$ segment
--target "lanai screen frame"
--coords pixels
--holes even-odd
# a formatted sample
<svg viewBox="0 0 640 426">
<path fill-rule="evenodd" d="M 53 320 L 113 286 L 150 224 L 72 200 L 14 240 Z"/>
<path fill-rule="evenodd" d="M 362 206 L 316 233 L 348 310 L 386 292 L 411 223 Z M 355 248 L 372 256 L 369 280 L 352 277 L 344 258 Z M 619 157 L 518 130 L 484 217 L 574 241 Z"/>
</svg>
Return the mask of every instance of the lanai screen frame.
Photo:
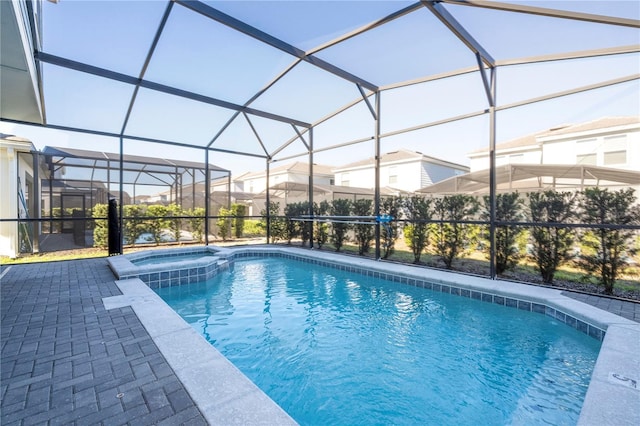
<svg viewBox="0 0 640 426">
<path fill-rule="evenodd" d="M 516 60 L 496 61 L 449 12 L 443 5 L 447 4 L 490 9 L 611 25 L 640 28 L 640 20 L 613 17 L 506 3 L 456 0 L 419 1 L 377 20 L 305 52 L 298 48 L 199 1 L 175 0 L 168 2 L 139 75 L 134 77 L 36 50 L 34 57 L 40 71 L 42 64 L 49 64 L 132 85 L 134 89 L 120 132 L 116 133 L 47 124 L 42 126 L 54 129 L 111 137 L 119 139 L 121 174 L 125 140 L 157 143 L 172 146 L 204 150 L 204 164 L 208 165 L 210 152 L 216 152 L 257 157 L 265 160 L 268 189 L 270 162 L 307 155 L 309 160 L 309 204 L 313 205 L 313 163 L 314 153 L 366 142 L 373 140 L 375 155 L 375 175 L 374 208 L 376 217 L 380 211 L 380 139 L 400 134 L 481 116 L 489 116 L 489 168 L 490 172 L 489 195 L 491 206 L 489 224 L 491 245 L 490 250 L 490 277 L 496 279 L 495 256 L 496 200 L 495 151 L 497 126 L 496 115 L 501 111 L 628 82 L 640 79 L 640 73 L 505 105 L 496 105 L 497 68 L 502 67 L 574 59 L 627 54 L 640 52 L 640 45 L 635 45 L 540 56 Z M 174 5 L 179 5 L 292 56 L 296 60 L 242 105 L 146 80 L 145 74 Z M 385 86 L 379 86 L 325 61 L 314 55 L 323 50 L 411 13 L 426 8 L 476 56 L 477 66 Z M 488 107 L 482 110 L 386 133 L 381 133 L 380 118 L 382 93 L 389 90 L 476 72 L 481 76 Z M 235 111 L 233 115 L 205 147 L 174 141 L 135 136 L 125 133 L 140 88 L 148 89 Z M 306 62 L 356 85 L 361 96 L 333 113 L 311 123 L 250 107 L 255 100 L 301 62 Z M 372 114 L 374 136 L 314 150 L 313 128 L 363 101 Z M 246 119 L 264 153 L 257 154 L 218 148 L 213 145 L 240 113 Z M 294 128 L 296 135 L 271 152 L 266 148 L 251 121 L 252 115 L 289 124 Z M 306 149 L 305 153 L 288 157 L 275 157 L 296 140 L 301 140 Z M 205 194 L 205 218 L 209 218 L 210 187 L 207 179 Z M 380 227 L 376 225 L 375 242 L 375 257 L 380 259 Z M 41 73 L 38 73 L 40 96 L 44 99 Z M 122 176 L 120 177 L 120 216 L 122 219 Z M 13 123 L 34 125 L 13 120 L 4 120 Z M 267 205 L 269 205 L 269 191 L 267 191 Z M 269 242 L 269 224 L 266 231 Z"/>
</svg>

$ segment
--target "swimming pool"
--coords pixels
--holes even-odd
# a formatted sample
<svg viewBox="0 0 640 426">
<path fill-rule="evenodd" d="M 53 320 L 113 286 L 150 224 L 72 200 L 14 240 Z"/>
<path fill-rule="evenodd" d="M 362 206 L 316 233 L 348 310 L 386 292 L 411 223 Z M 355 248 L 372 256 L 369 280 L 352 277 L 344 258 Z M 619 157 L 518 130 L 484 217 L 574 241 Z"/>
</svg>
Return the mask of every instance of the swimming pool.
<svg viewBox="0 0 640 426">
<path fill-rule="evenodd" d="M 505 298 L 482 304 L 483 294 L 461 298 L 451 288 L 445 293 L 439 283 L 436 292 L 351 272 L 287 259 L 269 257 L 236 261 L 232 268 L 203 283 L 156 289 L 163 299 L 296 420 L 302 424 L 477 424 L 480 414 L 483 424 L 576 424 L 600 346 L 600 341 L 563 324 L 554 317 L 537 313 L 543 306 L 530 302 L 526 312 L 516 299 Z M 506 308 L 515 300 L 517 309 Z"/>
</svg>

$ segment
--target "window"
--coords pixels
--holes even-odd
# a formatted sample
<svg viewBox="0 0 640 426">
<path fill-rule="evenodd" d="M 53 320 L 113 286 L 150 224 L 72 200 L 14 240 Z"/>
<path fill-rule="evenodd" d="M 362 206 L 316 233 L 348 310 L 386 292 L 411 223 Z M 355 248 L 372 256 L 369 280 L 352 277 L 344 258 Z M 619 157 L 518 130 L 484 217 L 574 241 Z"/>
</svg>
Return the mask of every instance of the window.
<svg viewBox="0 0 640 426">
<path fill-rule="evenodd" d="M 610 136 L 605 138 L 604 147 L 605 153 L 604 151 L 603 165 L 615 165 L 624 164 L 627 162 L 626 155 L 626 147 L 627 143 L 626 139 L 626 135 L 618 135 L 614 136 Z"/>
<path fill-rule="evenodd" d="M 590 153 L 588 154 L 581 154 L 576 156 L 576 164 L 583 165 L 596 165 L 597 163 L 597 155 L 594 153 Z"/>
<path fill-rule="evenodd" d="M 397 167 L 395 166 L 390 166 L 389 169 L 388 183 L 391 185 L 392 184 L 396 184 L 397 182 Z"/>
<path fill-rule="evenodd" d="M 604 165 L 625 164 L 626 162 L 626 149 L 621 151 L 613 151 L 604 153 Z"/>
</svg>

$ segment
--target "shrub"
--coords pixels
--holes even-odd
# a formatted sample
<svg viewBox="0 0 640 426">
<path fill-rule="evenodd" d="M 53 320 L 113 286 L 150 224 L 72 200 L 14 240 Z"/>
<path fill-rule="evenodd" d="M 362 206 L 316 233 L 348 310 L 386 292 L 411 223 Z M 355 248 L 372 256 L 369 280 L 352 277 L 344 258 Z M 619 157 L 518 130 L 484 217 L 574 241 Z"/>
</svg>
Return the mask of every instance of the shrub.
<svg viewBox="0 0 640 426">
<path fill-rule="evenodd" d="M 167 222 L 176 242 L 180 241 L 182 226 L 182 218 L 178 217 L 185 214 L 180 206 L 174 203 L 167 206 L 166 210 L 167 214 L 171 218 Z"/>
<path fill-rule="evenodd" d="M 246 210 L 246 206 L 242 204 L 234 203 L 231 207 L 231 213 L 233 217 L 233 226 L 234 234 L 236 238 L 241 238 L 243 235 L 245 219 Z"/>
<path fill-rule="evenodd" d="M 285 224 L 284 228 L 285 232 L 285 238 L 288 244 L 290 244 L 294 238 L 301 237 L 303 246 L 309 239 L 310 237 L 309 227 L 303 226 L 303 222 L 296 219 L 303 215 L 309 214 L 308 209 L 308 202 L 298 202 L 296 203 L 290 203 L 286 205 L 284 210 L 285 220 Z"/>
<path fill-rule="evenodd" d="M 355 236 L 355 240 L 358 245 L 359 256 L 369 252 L 372 240 L 373 241 L 375 228 L 370 224 L 354 224 Z M 361 199 L 353 201 L 352 205 L 352 213 L 356 216 L 371 216 L 373 213 L 373 200 L 367 199 Z"/>
<path fill-rule="evenodd" d="M 336 250 L 336 253 L 340 251 L 344 243 L 347 239 L 347 234 L 350 228 L 350 223 L 332 222 L 330 239 Z M 332 216 L 349 216 L 351 211 L 351 201 L 348 199 L 334 199 L 331 203 L 330 212 Z"/>
<path fill-rule="evenodd" d="M 582 253 L 579 263 L 588 273 L 599 273 L 599 280 L 606 294 L 612 294 L 615 282 L 618 276 L 624 271 L 626 264 L 624 256 L 635 254 L 636 250 L 632 245 L 635 231 L 631 229 L 601 227 L 587 231 L 582 243 L 589 250 Z M 611 193 L 608 189 L 592 188 L 586 188 L 582 194 L 581 203 L 581 221 L 586 224 L 605 225 L 609 224 L 620 225 L 637 225 L 640 221 L 640 208 L 635 205 L 636 198 L 632 188 Z"/>
<path fill-rule="evenodd" d="M 219 209 L 217 222 L 218 230 L 218 235 L 223 239 L 221 240 L 226 241 L 231 237 L 232 215 L 231 210 L 223 207 Z"/>
<path fill-rule="evenodd" d="M 141 235 L 147 231 L 147 226 L 144 219 L 145 211 L 144 207 L 139 205 L 125 205 L 123 208 L 123 236 L 127 244 L 134 245 L 136 241 Z"/>
<path fill-rule="evenodd" d="M 161 241 L 162 231 L 169 226 L 169 220 L 167 219 L 168 213 L 168 208 L 163 205 L 151 205 L 147 207 L 147 211 L 146 213 L 149 218 L 147 221 L 147 231 L 152 234 L 153 241 L 158 245 Z"/>
<path fill-rule="evenodd" d="M 381 226 L 382 259 L 386 259 L 395 252 L 395 243 L 398 237 L 398 230 L 396 224 L 389 222 Z M 380 214 L 390 216 L 395 220 L 399 219 L 403 201 L 401 197 L 397 196 L 393 196 L 389 197 L 381 198 L 380 209 Z"/>
<path fill-rule="evenodd" d="M 495 230 L 495 241 L 496 273 L 500 274 L 516 265 L 521 256 L 518 247 L 518 242 L 524 230 L 522 227 L 511 225 L 498 225 Z M 496 197 L 495 220 L 499 222 L 516 222 L 524 220 L 523 207 L 523 203 L 517 192 L 511 193 L 498 194 Z M 484 209 L 482 213 L 482 219 L 489 221 L 491 208 L 489 196 L 483 197 L 484 205 Z M 487 232 L 484 237 L 488 243 L 486 249 L 490 249 L 490 237 Z"/>
<path fill-rule="evenodd" d="M 328 224 L 324 222 L 314 222 L 314 232 L 315 242 L 318 248 L 322 248 L 323 245 L 328 241 L 329 235 L 328 228 Z M 323 216 L 328 214 L 331 207 L 328 201 L 324 200 L 318 204 L 314 202 L 313 212 L 314 216 Z"/>
<path fill-rule="evenodd" d="M 189 224 L 193 239 L 198 242 L 201 242 L 204 232 L 205 209 L 202 207 L 198 207 L 191 210 L 184 212 L 191 218 L 187 219 Z"/>
<path fill-rule="evenodd" d="M 104 249 L 108 248 L 108 221 L 104 218 L 108 216 L 108 204 L 96 204 L 94 206 L 92 215 L 95 219 L 95 225 L 93 235 L 93 247 L 104 248 Z"/>
<path fill-rule="evenodd" d="M 410 222 L 403 230 L 405 239 L 408 245 L 412 250 L 415 265 L 419 263 L 422 254 L 428 245 L 429 239 L 429 231 L 428 222 L 432 216 L 432 199 L 419 196 L 412 196 L 403 200 L 403 209 L 404 215 Z"/>
<path fill-rule="evenodd" d="M 531 221 L 541 223 L 532 227 L 531 234 L 533 248 L 532 254 L 544 283 L 552 284 L 555 273 L 559 265 L 571 258 L 570 249 L 573 243 L 573 231 L 569 228 L 556 225 L 572 222 L 576 201 L 576 194 L 569 192 L 558 192 L 549 190 L 544 192 L 528 193 Z"/>
<path fill-rule="evenodd" d="M 436 200 L 434 209 L 435 217 L 441 221 L 437 226 L 435 247 L 436 253 L 445 264 L 447 269 L 452 269 L 452 264 L 454 260 L 465 252 L 473 243 L 474 237 L 477 232 L 477 225 L 475 227 L 457 222 L 472 219 L 478 209 L 478 202 L 474 197 L 462 194 L 456 194 L 454 195 L 448 195 Z"/>
<path fill-rule="evenodd" d="M 274 243 L 285 238 L 286 234 L 285 222 L 284 218 L 280 217 L 280 205 L 276 202 L 270 202 L 269 205 L 268 210 L 263 210 L 260 212 L 262 219 L 260 223 L 262 228 L 269 234 L 270 243 Z"/>
<path fill-rule="evenodd" d="M 264 227 L 261 224 L 259 220 L 253 219 L 247 219 L 244 223 L 243 230 L 243 234 L 248 237 L 266 236 L 265 235 Z"/>
</svg>

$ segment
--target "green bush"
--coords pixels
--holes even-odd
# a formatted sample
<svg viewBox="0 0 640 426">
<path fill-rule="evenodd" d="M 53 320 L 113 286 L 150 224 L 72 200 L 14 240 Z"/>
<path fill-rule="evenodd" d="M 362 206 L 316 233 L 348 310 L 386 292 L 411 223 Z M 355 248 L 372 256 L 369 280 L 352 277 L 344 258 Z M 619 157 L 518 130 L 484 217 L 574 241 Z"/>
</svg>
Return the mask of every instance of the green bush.
<svg viewBox="0 0 640 426">
<path fill-rule="evenodd" d="M 243 232 L 245 236 L 250 237 L 257 237 L 266 235 L 264 228 L 259 220 L 253 219 L 247 219 L 244 223 Z"/>
<path fill-rule="evenodd" d="M 344 243 L 347 239 L 347 234 L 350 229 L 350 224 L 337 222 L 333 222 L 331 228 L 330 240 L 338 253 L 340 251 Z M 349 216 L 351 212 L 351 201 L 348 199 L 334 199 L 331 203 L 330 212 L 332 216 Z"/>
<path fill-rule="evenodd" d="M 369 252 L 372 240 L 374 239 L 374 234 L 375 228 L 369 224 L 356 224 L 354 227 L 355 241 L 358 245 L 358 250 L 359 256 Z M 352 205 L 352 212 L 354 216 L 371 216 L 373 213 L 373 200 L 367 199 L 361 199 L 353 201 Z"/>
<path fill-rule="evenodd" d="M 325 222 L 314 222 L 314 234 L 315 242 L 318 248 L 321 249 L 323 245 L 327 242 L 329 237 L 328 224 Z M 314 216 L 324 216 L 328 214 L 331 207 L 328 201 L 324 200 L 318 204 L 314 202 L 313 212 Z"/>
<path fill-rule="evenodd" d="M 219 210 L 218 215 L 219 216 L 217 221 L 218 231 L 218 235 L 225 241 L 230 238 L 232 234 L 231 230 L 233 219 L 231 211 L 232 210 L 221 207 Z"/>
<path fill-rule="evenodd" d="M 462 194 L 457 194 L 453 195 L 448 195 L 436 200 L 434 210 L 435 214 L 435 218 L 441 221 L 437 226 L 435 249 L 436 253 L 445 264 L 447 269 L 452 269 L 452 265 L 454 260 L 466 252 L 473 245 L 478 232 L 478 227 L 460 223 L 457 222 L 472 219 L 478 209 L 478 202 L 474 197 Z"/>
<path fill-rule="evenodd" d="M 403 200 L 402 205 L 404 215 L 409 222 L 403 229 L 404 236 L 408 246 L 411 248 L 414 258 L 414 263 L 417 264 L 420 262 L 421 255 L 428 245 L 429 239 L 429 229 L 428 222 L 432 216 L 432 199 L 427 198 L 420 196 L 411 196 Z"/>
<path fill-rule="evenodd" d="M 205 209 L 202 207 L 198 207 L 193 209 L 186 211 L 186 215 L 190 216 L 188 220 L 189 226 L 193 239 L 198 242 L 202 242 L 202 238 L 204 233 Z"/>
<path fill-rule="evenodd" d="M 589 273 L 598 273 L 600 284 L 604 286 L 604 293 L 612 294 L 616 280 L 626 267 L 625 256 L 633 256 L 636 251 L 632 244 L 635 234 L 634 229 L 600 227 L 587 231 L 581 242 L 586 249 L 581 255 L 580 265 Z M 583 191 L 581 199 L 581 222 L 586 224 L 601 225 L 613 224 L 618 225 L 637 225 L 640 221 L 640 208 L 636 204 L 636 199 L 633 188 L 611 192 L 607 189 L 593 188 L 588 188 Z"/>
<path fill-rule="evenodd" d="M 125 205 L 123 208 L 123 236 L 127 244 L 134 245 L 136 241 L 143 233 L 147 232 L 147 224 L 144 218 L 147 209 L 140 205 Z"/>
<path fill-rule="evenodd" d="M 242 204 L 235 203 L 231 205 L 231 213 L 233 217 L 233 226 L 234 234 L 236 238 L 241 238 L 243 235 L 245 219 L 246 211 L 246 206 Z"/>
<path fill-rule="evenodd" d="M 262 219 L 259 225 L 265 230 L 265 234 L 269 234 L 270 243 L 274 243 L 280 240 L 286 239 L 286 220 L 280 216 L 280 205 L 276 202 L 269 202 L 268 212 L 264 208 L 260 213 Z"/>
<path fill-rule="evenodd" d="M 147 220 L 146 225 L 146 230 L 152 234 L 153 241 L 158 245 L 161 241 L 162 231 L 169 226 L 170 221 L 167 218 L 168 214 L 168 210 L 167 206 L 161 205 L 151 205 L 147 207 L 146 215 L 149 219 Z"/>
<path fill-rule="evenodd" d="M 174 237 L 175 241 L 179 241 L 181 236 L 182 224 L 183 220 L 179 217 L 185 215 L 185 213 L 180 206 L 174 203 L 169 205 L 168 205 L 166 209 L 167 215 L 170 219 L 168 219 L 168 226 L 172 233 Z"/>
<path fill-rule="evenodd" d="M 501 274 L 505 271 L 514 267 L 518 262 L 521 256 L 522 251 L 519 250 L 518 245 L 524 230 L 522 227 L 511 225 L 500 225 L 495 228 L 495 241 L 496 273 Z M 517 222 L 524 220 L 523 206 L 523 202 L 520 198 L 518 192 L 498 194 L 496 197 L 495 220 L 498 222 Z M 490 221 L 490 200 L 488 196 L 483 196 L 484 208 L 482 215 L 482 219 Z M 484 236 L 487 243 L 485 249 L 489 251 L 491 244 L 489 232 L 485 232 Z"/>
<path fill-rule="evenodd" d="M 559 192 L 548 190 L 543 192 L 529 193 L 529 208 L 532 221 L 540 224 L 531 228 L 531 235 L 533 248 L 532 254 L 542 278 L 545 283 L 552 284 L 556 270 L 563 263 L 571 258 L 570 250 L 573 243 L 573 232 L 570 228 L 556 225 L 561 224 L 571 223 L 575 215 L 576 194 L 569 192 Z"/>
<path fill-rule="evenodd" d="M 102 218 L 108 217 L 108 204 L 96 204 L 93 209 L 92 215 L 95 219 L 95 225 L 93 235 L 93 246 L 95 247 L 107 249 L 108 247 L 108 221 Z"/>
<path fill-rule="evenodd" d="M 381 225 L 381 239 L 382 251 L 381 258 L 386 259 L 394 253 L 395 249 L 395 243 L 398 237 L 398 231 L 397 227 L 392 221 Z M 399 219 L 399 217 L 403 203 L 403 199 L 399 196 L 383 197 L 380 203 L 380 214 L 390 216 L 395 220 Z"/>
</svg>

